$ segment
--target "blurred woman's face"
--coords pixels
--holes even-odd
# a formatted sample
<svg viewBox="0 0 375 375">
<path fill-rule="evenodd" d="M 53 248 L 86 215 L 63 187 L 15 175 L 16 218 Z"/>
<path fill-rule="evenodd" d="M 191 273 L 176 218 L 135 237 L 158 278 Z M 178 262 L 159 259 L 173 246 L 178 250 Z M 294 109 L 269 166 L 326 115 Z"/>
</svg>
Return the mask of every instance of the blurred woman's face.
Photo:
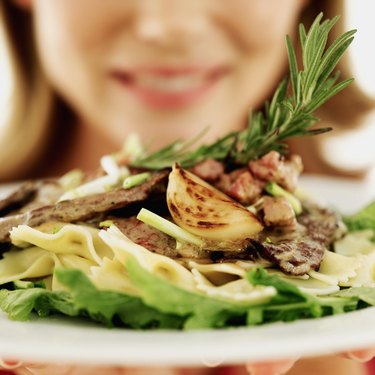
<svg viewBox="0 0 375 375">
<path fill-rule="evenodd" d="M 81 121 L 101 129 L 109 137 L 119 144 L 130 131 L 137 131 L 144 139 L 154 140 L 157 145 L 179 138 L 196 134 L 203 128 L 209 126 L 209 135 L 213 137 L 242 126 L 249 110 L 258 107 L 268 97 L 283 74 L 287 63 L 284 39 L 286 34 L 295 32 L 300 12 L 306 0 L 33 0 L 32 5 L 35 21 L 37 43 L 41 59 L 47 75 L 55 88 L 73 108 Z"/>
</svg>

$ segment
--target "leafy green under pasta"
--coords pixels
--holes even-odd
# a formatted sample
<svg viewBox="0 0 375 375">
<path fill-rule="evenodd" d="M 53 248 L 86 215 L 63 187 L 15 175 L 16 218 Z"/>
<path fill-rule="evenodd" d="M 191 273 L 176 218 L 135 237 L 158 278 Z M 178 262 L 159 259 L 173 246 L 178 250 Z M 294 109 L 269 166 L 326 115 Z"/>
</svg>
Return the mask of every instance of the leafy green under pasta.
<svg viewBox="0 0 375 375">
<path fill-rule="evenodd" d="M 165 329 L 175 329 L 220 328 L 243 325 L 252 325 L 280 321 L 291 321 L 304 318 L 314 318 L 346 312 L 375 304 L 375 288 L 352 288 L 327 297 L 315 297 L 303 292 L 290 283 L 262 269 L 250 271 L 247 275 L 248 280 L 255 285 L 273 286 L 278 292 L 267 304 L 249 305 L 220 300 L 182 289 L 161 278 L 154 275 L 142 267 L 133 257 L 126 264 L 132 282 L 140 289 L 140 298 L 116 292 L 98 290 L 80 270 L 58 269 L 54 272 L 60 283 L 67 288 L 63 291 L 52 291 L 31 285 L 24 289 L 8 290 L 4 289 L 0 291 L 0 306 L 13 320 L 28 320 L 33 311 L 42 317 L 57 313 L 69 316 L 80 316 L 110 326 L 121 326 L 138 329 L 160 328 Z"/>
<path fill-rule="evenodd" d="M 358 212 L 353 215 L 344 217 L 344 221 L 350 231 L 369 229 L 375 230 L 375 201 L 374 201 Z"/>
<path fill-rule="evenodd" d="M 182 319 L 175 315 L 163 313 L 145 305 L 140 298 L 112 291 L 102 291 L 97 289 L 84 274 L 82 271 L 70 269 L 56 269 L 55 273 L 60 283 L 66 287 L 68 291 L 53 291 L 36 287 L 11 291 L 6 289 L 0 290 L 0 308 L 7 313 L 12 320 L 28 320 L 32 312 L 36 312 L 41 317 L 57 313 L 69 316 L 81 316 L 108 326 L 124 326 L 137 329 L 154 328 L 177 328 L 181 326 Z"/>
</svg>

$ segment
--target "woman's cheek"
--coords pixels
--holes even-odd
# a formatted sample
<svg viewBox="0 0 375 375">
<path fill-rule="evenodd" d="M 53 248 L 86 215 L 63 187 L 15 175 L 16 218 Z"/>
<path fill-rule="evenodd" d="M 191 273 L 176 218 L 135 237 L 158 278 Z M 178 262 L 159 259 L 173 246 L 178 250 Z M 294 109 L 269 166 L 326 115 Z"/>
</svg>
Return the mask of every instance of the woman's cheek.
<svg viewBox="0 0 375 375">
<path fill-rule="evenodd" d="M 251 50 L 267 48 L 276 43 L 282 42 L 287 34 L 295 32 L 300 14 L 307 0 L 266 0 L 262 1 L 242 0 L 235 0 L 229 4 L 227 9 L 223 18 L 231 31 L 232 35 L 243 48 L 248 51 Z"/>
</svg>

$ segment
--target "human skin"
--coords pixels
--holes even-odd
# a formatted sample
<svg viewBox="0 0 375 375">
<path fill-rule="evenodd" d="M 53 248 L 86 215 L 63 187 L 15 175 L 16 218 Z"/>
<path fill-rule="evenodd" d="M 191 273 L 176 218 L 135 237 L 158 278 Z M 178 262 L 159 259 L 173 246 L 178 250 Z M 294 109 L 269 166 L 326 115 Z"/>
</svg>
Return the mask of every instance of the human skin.
<svg viewBox="0 0 375 375">
<path fill-rule="evenodd" d="M 143 141 L 157 148 L 180 138 L 190 138 L 209 125 L 209 132 L 201 141 L 207 141 L 243 126 L 250 109 L 258 108 L 271 93 L 285 72 L 287 61 L 284 37 L 296 33 L 299 15 L 307 0 L 230 0 L 153 0 L 106 0 L 17 0 L 24 7 L 30 9 L 34 16 L 36 41 L 42 65 L 51 84 L 71 107 L 77 115 L 76 141 L 71 145 L 70 154 L 77 154 L 75 166 L 79 166 L 80 154 L 96 163 L 105 143 L 108 149 L 119 149 L 128 133 L 137 132 Z"/>
<path fill-rule="evenodd" d="M 276 362 L 254 363 L 250 363 L 243 367 L 234 367 L 230 372 L 231 375 L 273 375 L 287 374 L 294 375 L 311 375 L 315 374 L 328 375 L 336 373 L 342 375 L 366 375 L 365 369 L 358 363 L 368 361 L 373 357 L 375 353 L 374 349 L 355 351 L 340 356 L 332 356 L 317 358 L 311 358 L 307 360 L 299 361 L 295 358 L 282 360 Z M 87 375 L 93 372 L 99 372 L 104 375 L 185 375 L 213 375 L 217 373 L 214 368 L 203 368 L 175 369 L 162 367 L 154 368 L 135 368 L 113 367 L 64 365 L 48 364 L 22 364 L 21 362 L 1 361 L 6 368 L 14 368 L 16 375 L 48 375 L 52 373 L 55 375 Z M 345 360 L 345 357 L 351 359 L 351 361 Z"/>
</svg>

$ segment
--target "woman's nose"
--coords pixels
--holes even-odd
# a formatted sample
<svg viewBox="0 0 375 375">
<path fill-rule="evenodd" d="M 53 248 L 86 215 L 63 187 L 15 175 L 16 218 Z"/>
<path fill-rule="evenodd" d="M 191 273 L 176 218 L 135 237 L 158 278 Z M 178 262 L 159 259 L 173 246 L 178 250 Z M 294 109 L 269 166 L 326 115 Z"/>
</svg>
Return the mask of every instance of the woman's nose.
<svg viewBox="0 0 375 375">
<path fill-rule="evenodd" d="M 198 38 L 206 31 L 209 26 L 209 15 L 204 6 L 205 1 L 201 0 L 139 0 L 138 10 L 135 15 L 134 24 L 135 35 L 144 42 L 152 44 L 156 44 L 163 47 L 173 47 L 183 43 L 187 40 L 191 41 Z"/>
</svg>

